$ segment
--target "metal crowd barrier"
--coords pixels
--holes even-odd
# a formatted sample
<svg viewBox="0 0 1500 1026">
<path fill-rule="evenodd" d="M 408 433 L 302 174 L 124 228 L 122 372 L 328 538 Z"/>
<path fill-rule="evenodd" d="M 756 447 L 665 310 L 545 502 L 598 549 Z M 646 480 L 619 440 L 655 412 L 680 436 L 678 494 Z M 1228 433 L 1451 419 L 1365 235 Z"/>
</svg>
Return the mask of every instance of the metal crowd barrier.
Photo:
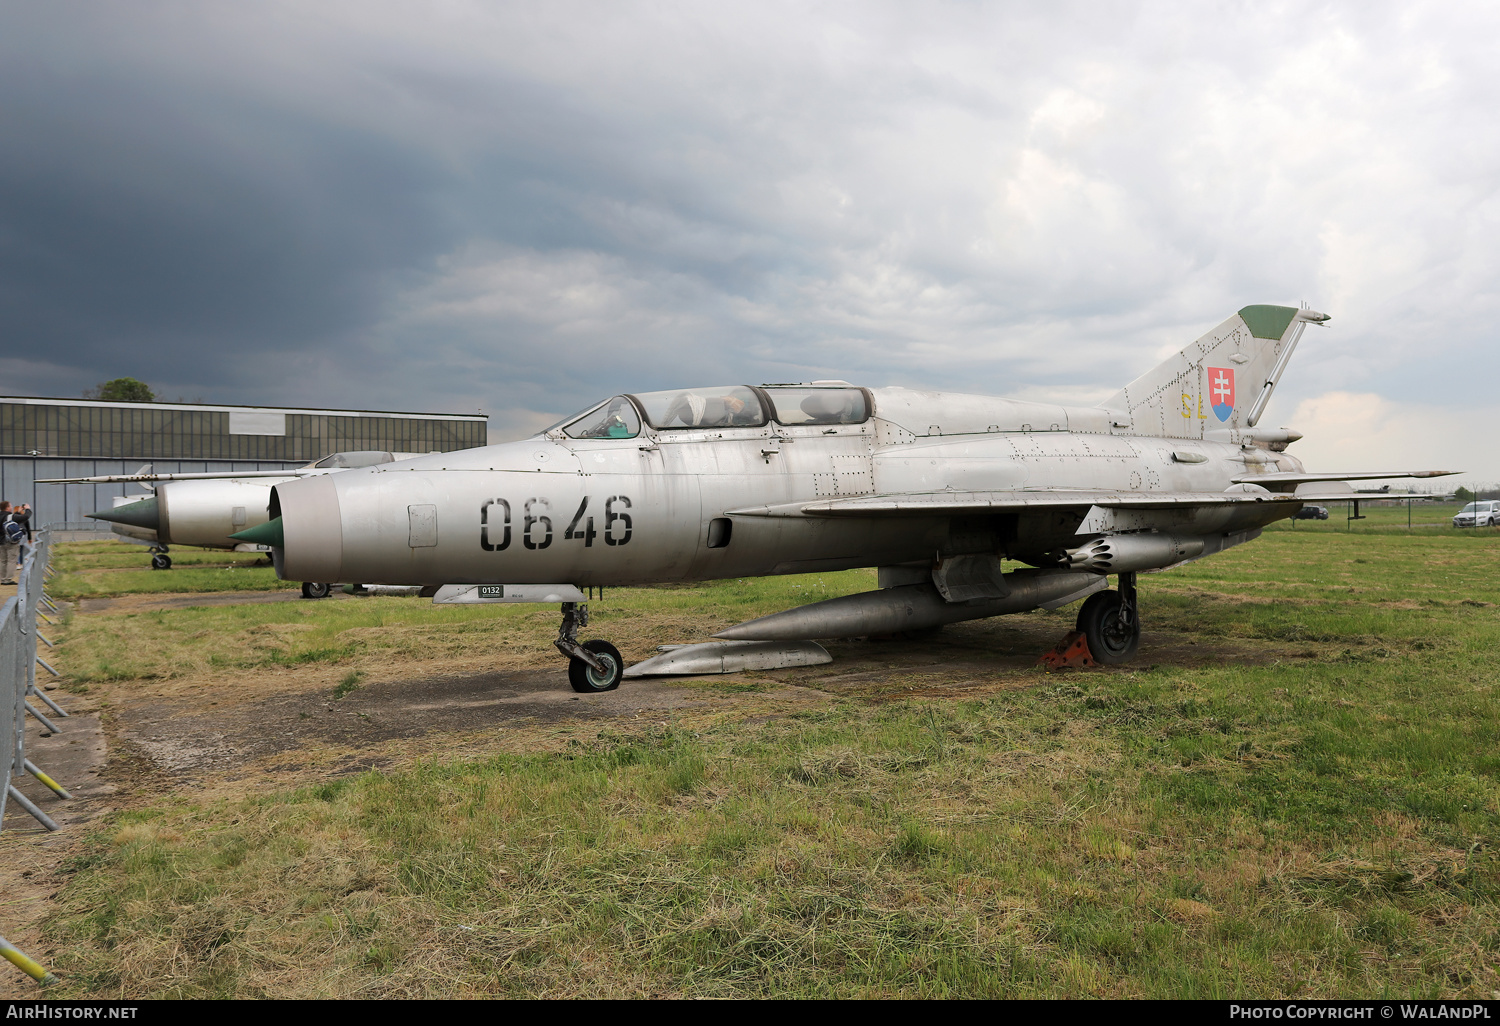
<svg viewBox="0 0 1500 1026">
<path fill-rule="evenodd" d="M 13 801 L 49 830 L 58 830 L 57 824 L 14 786 L 13 780 L 31 774 L 62 798 L 72 797 L 27 757 L 25 743 L 26 717 L 31 716 L 49 732 L 60 732 L 56 724 L 31 701 L 47 706 L 56 717 L 65 718 L 68 714 L 35 685 L 38 666 L 54 676 L 59 675 L 38 652 L 38 641 L 52 648 L 53 643 L 39 628 L 39 621 L 50 624 L 58 609 L 45 594 L 44 585 L 50 570 L 51 530 L 45 527 L 37 533 L 33 544 L 25 548 L 16 594 L 0 607 L 0 711 L 0 782 L 0 830 L 8 800 Z"/>
<path fill-rule="evenodd" d="M 26 756 L 25 733 L 27 715 L 33 717 L 50 732 L 58 732 L 56 724 L 31 703 L 33 698 L 45 705 L 60 719 L 69 715 L 35 685 L 38 665 L 56 677 L 57 673 L 38 652 L 38 641 L 50 648 L 54 644 L 39 628 L 39 621 L 50 624 L 57 608 L 43 591 L 50 568 L 51 531 L 44 527 L 25 551 L 15 596 L 0 606 L 0 785 L 0 830 L 8 800 L 13 801 L 49 830 L 59 829 L 56 823 L 15 787 L 12 781 L 29 773 L 64 799 L 72 797 Z M 0 937 L 0 955 L 42 984 L 51 984 L 55 978 L 42 966 Z"/>
</svg>

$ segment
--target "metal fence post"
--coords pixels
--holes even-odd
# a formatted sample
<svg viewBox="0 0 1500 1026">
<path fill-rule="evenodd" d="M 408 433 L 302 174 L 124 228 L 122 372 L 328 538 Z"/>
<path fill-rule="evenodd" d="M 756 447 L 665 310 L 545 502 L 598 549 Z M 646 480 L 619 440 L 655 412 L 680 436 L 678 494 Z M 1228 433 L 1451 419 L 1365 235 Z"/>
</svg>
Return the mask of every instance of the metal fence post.
<svg viewBox="0 0 1500 1026">
<path fill-rule="evenodd" d="M 43 986 L 51 985 L 56 982 L 56 978 L 52 973 L 0 936 L 0 956 L 11 962 Z"/>
<path fill-rule="evenodd" d="M 0 786 L 0 813 L 0 825 L 2 825 L 9 789 L 9 783 L 17 761 L 16 742 L 19 704 L 22 700 L 16 687 L 19 633 L 16 627 L 18 601 L 13 596 L 0 607 Z"/>
</svg>

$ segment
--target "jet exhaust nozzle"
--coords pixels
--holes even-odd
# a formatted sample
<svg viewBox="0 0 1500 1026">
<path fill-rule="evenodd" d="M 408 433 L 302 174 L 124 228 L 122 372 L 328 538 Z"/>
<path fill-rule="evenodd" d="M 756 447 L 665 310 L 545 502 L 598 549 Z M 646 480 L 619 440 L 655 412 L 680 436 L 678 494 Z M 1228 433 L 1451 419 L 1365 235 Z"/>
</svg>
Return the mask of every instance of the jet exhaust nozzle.
<svg viewBox="0 0 1500 1026">
<path fill-rule="evenodd" d="M 87 518 L 153 531 L 160 531 L 160 511 L 159 500 L 155 495 L 141 500 L 107 510 L 101 510 L 86 514 Z"/>
<path fill-rule="evenodd" d="M 891 634 L 957 622 L 1065 604 L 1105 586 L 1101 577 L 1083 570 L 1015 571 L 1004 576 L 1009 589 L 1003 597 L 948 603 L 932 584 L 907 585 L 841 597 L 762 617 L 714 634 L 716 638 L 740 641 L 795 641 Z"/>
<path fill-rule="evenodd" d="M 1200 536 L 1180 536 L 1168 534 L 1145 533 L 1104 536 L 1068 551 L 1069 565 L 1101 575 L 1162 568 L 1203 554 L 1206 540 Z"/>
</svg>

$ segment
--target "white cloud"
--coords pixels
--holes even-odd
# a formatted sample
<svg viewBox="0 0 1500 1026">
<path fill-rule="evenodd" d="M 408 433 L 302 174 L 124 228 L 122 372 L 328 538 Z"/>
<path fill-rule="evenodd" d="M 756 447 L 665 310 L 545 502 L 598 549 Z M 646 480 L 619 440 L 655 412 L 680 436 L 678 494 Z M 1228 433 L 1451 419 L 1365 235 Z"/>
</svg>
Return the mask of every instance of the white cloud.
<svg viewBox="0 0 1500 1026">
<path fill-rule="evenodd" d="M 1305 436 L 1289 449 L 1311 470 L 1465 470 L 1464 476 L 1415 483 L 1418 488 L 1449 489 L 1458 485 L 1493 484 L 1500 481 L 1500 457 L 1496 454 L 1490 427 L 1491 410 L 1480 407 L 1434 407 L 1394 401 L 1376 394 L 1335 391 L 1301 401 L 1286 421 L 1276 423 L 1301 431 Z"/>
<path fill-rule="evenodd" d="M 1308 301 L 1335 320 L 1304 343 L 1279 401 L 1327 412 L 1330 393 L 1370 393 L 1414 433 L 1446 403 L 1478 411 L 1500 366 L 1493 340 L 1500 269 L 1500 135 L 1492 115 L 1500 95 L 1500 11 L 1483 4 L 1072 5 L 840 3 L 681 4 L 285 3 L 244 7 L 145 5 L 69 17 L 66 2 L 16 13 L 8 44 L 29 77 L 8 99 L 36 97 L 37 124 L 54 125 L 48 97 L 122 94 L 136 104 L 91 137 L 101 172 L 130 167 L 165 134 L 193 141 L 176 166 L 187 183 L 214 152 L 297 214 L 295 229 L 247 250 L 275 271 L 288 252 L 365 249 L 349 225 L 412 224 L 376 269 L 372 300 L 338 324 L 319 318 L 296 339 L 270 330 L 229 350 L 208 333 L 182 349 L 182 379 L 222 400 L 325 404 L 496 410 L 518 429 L 612 391 L 710 380 L 824 377 L 1035 396 L 1106 396 L 1246 303 Z M 353 193 L 394 153 L 423 169 L 334 219 L 306 195 Z M 1383 465 L 1393 437 L 1379 426 L 1342 435 L 1338 455 L 1357 465 Z M 193 219 L 213 217 L 219 193 L 193 191 L 140 160 L 151 197 L 194 195 Z M 307 295 L 342 294 L 338 259 L 310 262 Z M 153 335 L 122 305 L 109 326 L 145 353 Z M 68 352 L 15 380 L 50 389 L 68 374 Z M 27 291 L 25 302 L 68 309 L 75 281 Z M 261 279 L 249 272 L 225 323 L 252 307 Z M 324 147 L 353 138 L 359 161 L 332 160 Z M 80 388 L 103 375 L 76 367 Z"/>
</svg>

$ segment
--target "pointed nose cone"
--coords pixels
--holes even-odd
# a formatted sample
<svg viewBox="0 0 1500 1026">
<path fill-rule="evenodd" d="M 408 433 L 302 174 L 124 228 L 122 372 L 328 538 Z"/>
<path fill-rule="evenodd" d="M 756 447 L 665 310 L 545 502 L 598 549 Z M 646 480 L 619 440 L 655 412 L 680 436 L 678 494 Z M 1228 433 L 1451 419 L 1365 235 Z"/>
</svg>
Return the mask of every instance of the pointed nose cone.
<svg viewBox="0 0 1500 1026">
<path fill-rule="evenodd" d="M 160 520 L 158 498 L 153 496 L 142 500 L 106 510 L 97 511 L 85 515 L 90 518 L 154 531 L 158 531 Z"/>
<path fill-rule="evenodd" d="M 238 541 L 271 546 L 277 548 L 284 548 L 285 544 L 282 517 L 277 517 L 265 523 L 231 535 L 231 538 Z"/>
</svg>

